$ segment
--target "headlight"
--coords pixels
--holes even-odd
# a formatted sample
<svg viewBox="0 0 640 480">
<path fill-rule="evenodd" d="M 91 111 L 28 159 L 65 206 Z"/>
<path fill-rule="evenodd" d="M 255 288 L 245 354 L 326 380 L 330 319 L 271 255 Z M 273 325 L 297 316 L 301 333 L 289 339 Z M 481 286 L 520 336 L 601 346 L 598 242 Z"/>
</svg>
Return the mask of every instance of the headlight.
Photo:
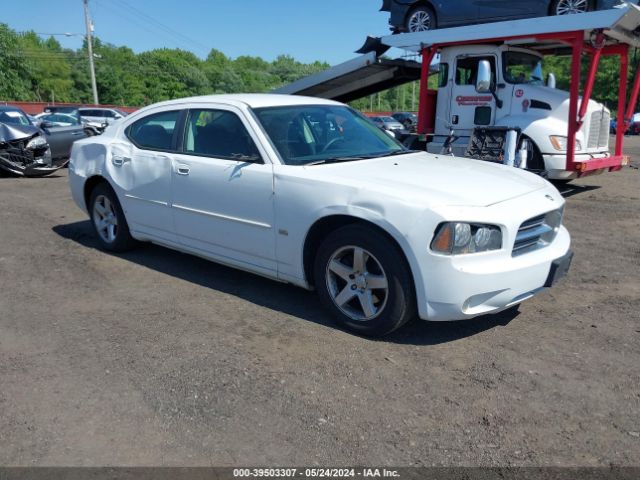
<svg viewBox="0 0 640 480">
<path fill-rule="evenodd" d="M 566 152 L 568 143 L 568 137 L 562 136 L 550 136 L 549 138 L 553 148 L 557 150 Z M 580 141 L 576 139 L 575 143 L 575 147 L 576 151 L 582 150 L 582 146 Z"/>
<path fill-rule="evenodd" d="M 47 147 L 48 144 L 46 140 L 41 136 L 36 136 L 28 142 L 25 148 L 28 149 L 32 150 L 36 150 L 41 149 Z"/>
<path fill-rule="evenodd" d="M 502 233 L 500 228 L 494 225 L 474 224 L 456 222 L 452 223 L 442 223 L 437 229 L 433 240 L 431 244 L 431 249 L 436 252 L 448 255 L 455 255 L 475 253 L 497 250 L 502 249 Z"/>
</svg>

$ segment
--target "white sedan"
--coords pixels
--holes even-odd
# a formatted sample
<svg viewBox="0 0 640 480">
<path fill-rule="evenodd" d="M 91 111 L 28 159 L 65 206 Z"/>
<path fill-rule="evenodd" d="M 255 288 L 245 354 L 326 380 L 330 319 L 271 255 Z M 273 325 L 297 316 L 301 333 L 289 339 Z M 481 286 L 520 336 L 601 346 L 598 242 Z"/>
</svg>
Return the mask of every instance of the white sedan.
<svg viewBox="0 0 640 480">
<path fill-rule="evenodd" d="M 322 99 L 276 95 L 231 95 L 190 98 L 160 103 L 137 111 L 99 136 L 75 142 L 71 157 L 69 182 L 74 201 L 88 213 L 102 248 L 121 253 L 141 241 L 152 242 L 307 289 L 315 288 L 331 315 L 348 329 L 366 335 L 385 335 L 417 316 L 425 320 L 459 320 L 497 312 L 519 304 L 553 283 L 567 272 L 571 259 L 569 234 L 562 224 L 564 199 L 552 185 L 536 175 L 500 165 L 407 150 L 359 113 L 342 104 Z"/>
</svg>

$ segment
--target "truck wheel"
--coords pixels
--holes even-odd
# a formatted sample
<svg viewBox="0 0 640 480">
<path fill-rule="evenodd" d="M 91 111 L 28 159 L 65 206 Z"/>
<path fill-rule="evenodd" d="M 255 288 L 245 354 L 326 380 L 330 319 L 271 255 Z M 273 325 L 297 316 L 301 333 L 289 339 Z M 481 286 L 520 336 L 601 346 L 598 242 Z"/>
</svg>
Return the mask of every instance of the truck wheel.
<svg viewBox="0 0 640 480">
<path fill-rule="evenodd" d="M 437 28 L 436 17 L 434 12 L 429 6 L 418 6 L 410 11 L 405 20 L 405 31 L 412 33 L 433 30 Z"/>
<path fill-rule="evenodd" d="M 314 265 L 314 275 L 315 285 L 322 303 L 333 315 L 337 322 L 349 330 L 365 336 L 382 336 L 397 329 L 415 317 L 416 307 L 415 293 L 411 273 L 403 254 L 393 242 L 371 227 L 359 225 L 351 225 L 339 229 L 329 234 L 319 248 Z"/>
<path fill-rule="evenodd" d="M 106 183 L 101 183 L 93 189 L 90 197 L 89 210 L 93 227 L 99 242 L 102 249 L 114 252 L 124 252 L 132 249 L 137 245 L 137 241 L 131 236 L 126 218 L 116 195 L 112 188 Z"/>
<path fill-rule="evenodd" d="M 591 6 L 591 2 L 588 0 L 553 0 L 551 8 L 551 15 L 564 15 L 580 13 L 584 13 L 592 10 Z"/>
</svg>

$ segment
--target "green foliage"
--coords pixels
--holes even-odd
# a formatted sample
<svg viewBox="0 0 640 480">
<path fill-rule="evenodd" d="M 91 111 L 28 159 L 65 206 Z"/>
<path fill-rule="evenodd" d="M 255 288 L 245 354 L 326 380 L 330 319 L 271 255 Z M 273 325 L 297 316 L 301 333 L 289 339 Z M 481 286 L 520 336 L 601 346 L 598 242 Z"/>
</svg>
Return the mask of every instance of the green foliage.
<svg viewBox="0 0 640 480">
<path fill-rule="evenodd" d="M 0 23 L 0 98 L 34 100 L 34 94 L 32 91 L 30 81 L 32 74 L 29 63 L 25 60 L 23 51 L 19 36 L 6 25 Z"/>
<path fill-rule="evenodd" d="M 281 56 L 271 63 L 259 57 L 241 56 L 234 60 L 213 48 L 206 59 L 202 60 L 190 52 L 177 49 L 158 49 L 137 54 L 129 48 L 106 44 L 94 37 L 94 54 L 98 92 L 101 103 L 140 106 L 168 99 L 217 93 L 266 92 L 300 78 L 326 69 L 330 65 L 320 62 L 303 64 L 288 56 Z M 0 23 L 0 99 L 11 101 L 46 101 L 90 103 L 92 98 L 86 44 L 76 51 L 63 49 L 54 38 L 43 39 L 33 32 L 18 34 L 5 25 Z"/>
</svg>

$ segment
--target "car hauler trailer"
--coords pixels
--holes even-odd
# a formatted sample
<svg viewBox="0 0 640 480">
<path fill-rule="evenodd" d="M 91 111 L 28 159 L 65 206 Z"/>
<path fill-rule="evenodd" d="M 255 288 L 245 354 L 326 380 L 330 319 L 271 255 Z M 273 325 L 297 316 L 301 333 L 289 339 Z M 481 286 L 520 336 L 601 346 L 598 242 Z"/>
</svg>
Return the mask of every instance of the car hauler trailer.
<svg viewBox="0 0 640 480">
<path fill-rule="evenodd" d="M 530 147 L 522 166 L 546 174 L 550 179 L 566 180 L 590 174 L 618 170 L 629 161 L 623 154 L 624 133 L 632 118 L 640 89 L 640 68 L 636 73 L 630 89 L 628 84 L 629 50 L 640 47 L 640 8 L 628 4 L 619 8 L 577 15 L 511 21 L 395 35 L 369 40 L 362 49 L 370 52 L 361 57 L 280 89 L 279 93 L 314 95 L 341 100 L 352 100 L 375 92 L 376 83 L 362 66 L 362 62 L 372 64 L 389 48 L 395 47 L 422 55 L 418 132 L 426 142 L 426 150 L 440 154 L 446 146 L 456 155 L 465 155 L 477 130 L 514 131 L 518 133 L 517 143 L 510 148 L 520 150 L 525 142 Z M 591 99 L 599 62 L 604 55 L 619 57 L 619 99 L 617 108 L 618 127 L 613 154 L 609 150 L 609 110 Z M 552 81 L 546 85 L 542 78 L 542 58 L 548 55 L 571 55 L 571 78 L 569 92 L 556 90 Z M 440 60 L 438 89 L 429 89 L 428 81 L 437 54 Z M 583 88 L 581 79 L 582 65 L 585 58 L 589 61 Z M 340 91 L 341 96 L 332 97 L 332 91 Z M 331 90 L 321 87 L 331 83 Z"/>
</svg>

